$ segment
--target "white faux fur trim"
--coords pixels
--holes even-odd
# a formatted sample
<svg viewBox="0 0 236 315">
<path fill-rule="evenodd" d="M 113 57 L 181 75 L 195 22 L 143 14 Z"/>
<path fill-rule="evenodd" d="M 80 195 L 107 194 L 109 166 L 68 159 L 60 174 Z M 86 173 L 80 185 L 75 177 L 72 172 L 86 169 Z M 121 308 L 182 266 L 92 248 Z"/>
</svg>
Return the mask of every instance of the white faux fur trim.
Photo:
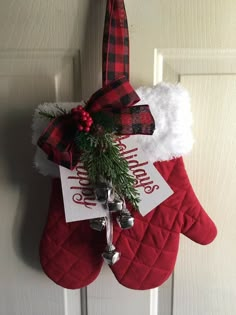
<svg viewBox="0 0 236 315">
<path fill-rule="evenodd" d="M 152 136 L 146 135 L 137 135 L 131 136 L 137 138 L 142 148 L 147 155 L 150 161 L 163 161 L 172 159 L 186 154 L 191 151 L 193 143 L 193 138 L 191 129 L 192 123 L 192 115 L 190 107 L 190 99 L 187 91 L 179 84 L 175 85 L 173 84 L 161 83 L 153 87 L 141 87 L 136 91 L 141 100 L 137 105 L 142 104 L 148 104 L 155 120 L 156 128 L 154 133 Z M 45 103 L 47 104 L 39 105 L 35 112 L 33 122 L 33 134 L 32 141 L 35 146 L 39 137 L 48 124 L 48 120 L 43 118 L 38 114 L 39 110 L 58 111 L 54 103 Z M 59 176 L 58 166 L 48 160 L 47 159 L 45 154 L 37 147 L 35 158 L 35 165 L 39 172 L 44 175 Z M 79 103 L 60 103 L 59 106 L 69 109 L 75 107 Z"/>
<path fill-rule="evenodd" d="M 190 98 L 188 92 L 179 84 L 176 85 L 167 83 L 161 83 L 153 87 L 141 87 L 136 91 L 141 100 L 137 105 L 142 104 L 149 104 L 151 112 L 154 117 L 156 126 L 154 134 L 151 136 L 139 136 L 135 135 L 134 137 L 138 137 L 141 146 L 152 162 L 169 160 L 186 154 L 191 151 L 193 144 L 193 139 L 191 125 L 192 127 L 192 116 L 190 102 Z"/>
</svg>

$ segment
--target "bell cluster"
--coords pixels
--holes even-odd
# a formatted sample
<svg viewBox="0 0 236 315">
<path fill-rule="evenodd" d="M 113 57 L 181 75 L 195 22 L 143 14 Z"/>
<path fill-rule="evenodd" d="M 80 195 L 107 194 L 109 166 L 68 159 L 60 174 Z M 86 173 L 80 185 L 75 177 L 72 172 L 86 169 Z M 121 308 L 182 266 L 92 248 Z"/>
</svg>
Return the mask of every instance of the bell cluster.
<svg viewBox="0 0 236 315">
<path fill-rule="evenodd" d="M 119 226 L 123 230 L 131 229 L 134 225 L 134 218 L 129 211 L 126 206 L 125 200 L 115 193 L 111 183 L 106 183 L 102 182 L 97 184 L 95 188 L 95 194 L 96 198 L 99 202 L 103 204 L 104 208 L 108 210 L 108 214 L 112 220 L 113 214 L 117 214 L 116 216 L 116 220 Z M 105 250 L 102 254 L 103 259 L 108 265 L 112 265 L 117 262 L 120 258 L 120 253 L 116 251 L 116 247 L 112 244 L 108 244 L 105 249 Z M 90 219 L 90 227 L 94 230 L 101 232 L 107 228 L 108 220 L 107 216 L 100 218 Z"/>
</svg>

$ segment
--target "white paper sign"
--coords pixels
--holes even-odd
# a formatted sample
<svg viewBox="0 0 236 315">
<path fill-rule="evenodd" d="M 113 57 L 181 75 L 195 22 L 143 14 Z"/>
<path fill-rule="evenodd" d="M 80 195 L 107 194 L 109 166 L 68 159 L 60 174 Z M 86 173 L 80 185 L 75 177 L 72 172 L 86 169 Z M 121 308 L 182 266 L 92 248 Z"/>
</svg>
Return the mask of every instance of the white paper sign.
<svg viewBox="0 0 236 315">
<path fill-rule="evenodd" d="M 128 162 L 131 174 L 135 177 L 136 181 L 135 187 L 140 194 L 140 199 L 139 208 L 142 215 L 145 215 L 173 194 L 173 192 L 169 186 L 151 162 L 148 161 L 148 158 L 139 146 L 138 141 L 131 136 L 121 136 L 116 143 L 119 145 L 121 154 Z M 77 167 L 72 171 L 60 166 L 60 171 L 62 186 L 64 205 L 65 210 L 66 222 L 78 221 L 83 220 L 101 217 L 105 216 L 105 211 L 102 205 L 95 198 L 93 188 L 89 182 L 87 173 L 82 163 L 78 163 Z"/>
</svg>

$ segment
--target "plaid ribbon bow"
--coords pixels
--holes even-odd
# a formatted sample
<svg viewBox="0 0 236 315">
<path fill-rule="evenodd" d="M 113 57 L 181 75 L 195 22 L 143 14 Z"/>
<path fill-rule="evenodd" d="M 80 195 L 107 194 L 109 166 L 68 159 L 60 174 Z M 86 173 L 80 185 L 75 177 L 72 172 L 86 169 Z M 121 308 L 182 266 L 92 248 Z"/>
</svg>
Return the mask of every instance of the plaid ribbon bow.
<svg viewBox="0 0 236 315">
<path fill-rule="evenodd" d="M 113 81 L 103 88 L 94 93 L 87 103 L 85 110 L 91 114 L 104 112 L 114 121 L 114 132 L 121 135 L 142 134 L 151 134 L 154 132 L 155 124 L 148 105 L 143 105 L 130 107 L 139 101 L 139 98 L 126 78 L 124 77 Z M 54 118 L 38 140 L 38 145 L 47 155 L 49 160 L 70 169 L 73 169 L 79 161 L 79 154 L 74 143 L 75 136 L 78 131 L 78 122 L 74 119 L 72 113 Z"/>
<path fill-rule="evenodd" d="M 106 113 L 114 123 L 114 132 L 121 135 L 144 134 L 153 134 L 155 127 L 155 123 L 150 111 L 148 105 L 131 106 L 137 103 L 140 99 L 130 84 L 128 79 L 129 73 L 129 43 L 127 18 L 123 0 L 108 0 L 106 12 L 103 42 L 103 87 L 93 94 L 86 105 L 85 110 L 92 115 L 95 113 Z M 38 141 L 38 145 L 47 155 L 49 160 L 72 170 L 79 161 L 79 154 L 74 143 L 75 136 L 78 131 L 78 122 L 75 121 L 72 114 L 67 114 L 56 118 L 52 121 L 40 137 Z"/>
</svg>

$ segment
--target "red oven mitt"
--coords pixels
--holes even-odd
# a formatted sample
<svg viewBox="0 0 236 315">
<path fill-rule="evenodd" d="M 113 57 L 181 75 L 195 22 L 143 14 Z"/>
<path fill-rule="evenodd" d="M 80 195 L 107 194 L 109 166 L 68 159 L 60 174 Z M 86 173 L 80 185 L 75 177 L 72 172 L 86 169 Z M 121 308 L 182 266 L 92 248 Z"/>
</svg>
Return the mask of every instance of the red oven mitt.
<svg viewBox="0 0 236 315">
<path fill-rule="evenodd" d="M 119 282 L 127 287 L 135 289 L 149 289 L 160 285 L 166 280 L 173 270 L 178 250 L 180 232 L 200 244 L 208 244 L 216 237 L 216 228 L 199 203 L 193 191 L 185 170 L 181 156 L 189 152 L 192 146 L 191 122 L 191 116 L 188 96 L 185 90 L 178 85 L 162 84 L 149 88 L 141 88 L 137 92 L 141 99 L 141 104 L 149 104 L 152 113 L 155 118 L 156 130 L 153 136 L 137 136 L 140 144 L 155 166 L 175 193 L 160 205 L 156 207 L 153 199 L 153 210 L 143 217 L 138 213 L 131 210 L 135 220 L 135 226 L 129 230 L 122 230 L 114 220 L 114 244 L 121 253 L 121 258 L 111 269 Z M 52 176 L 52 190 L 47 223 L 44 230 L 40 246 L 40 259 L 43 270 L 54 282 L 66 288 L 75 289 L 87 286 L 98 276 L 103 263 L 102 254 L 106 246 L 105 232 L 98 232 L 91 229 L 88 221 L 66 223 L 65 218 L 61 187 L 57 165 L 49 161 L 44 153 L 39 148 L 36 153 L 35 164 L 38 170 L 43 174 Z M 128 52 L 128 28 L 123 0 L 107 0 L 107 6 L 103 46 L 103 86 L 122 75 L 128 77 L 129 71 Z M 36 111 L 33 126 L 33 142 L 36 146 L 39 137 L 49 122 L 39 116 L 39 110 L 54 112 L 58 110 L 55 104 L 40 105 Z M 66 103 L 59 106 L 70 109 L 79 104 Z"/>
<path fill-rule="evenodd" d="M 64 288 L 75 289 L 84 287 L 91 283 L 98 275 L 102 266 L 103 262 L 101 255 L 104 249 L 105 239 L 102 235 L 90 228 L 89 224 L 89 220 L 66 223 L 65 218 L 63 201 L 61 187 L 61 183 L 59 179 L 52 179 L 52 190 L 47 223 L 43 233 L 40 245 L 40 262 L 45 273 L 56 283 Z"/>
</svg>

